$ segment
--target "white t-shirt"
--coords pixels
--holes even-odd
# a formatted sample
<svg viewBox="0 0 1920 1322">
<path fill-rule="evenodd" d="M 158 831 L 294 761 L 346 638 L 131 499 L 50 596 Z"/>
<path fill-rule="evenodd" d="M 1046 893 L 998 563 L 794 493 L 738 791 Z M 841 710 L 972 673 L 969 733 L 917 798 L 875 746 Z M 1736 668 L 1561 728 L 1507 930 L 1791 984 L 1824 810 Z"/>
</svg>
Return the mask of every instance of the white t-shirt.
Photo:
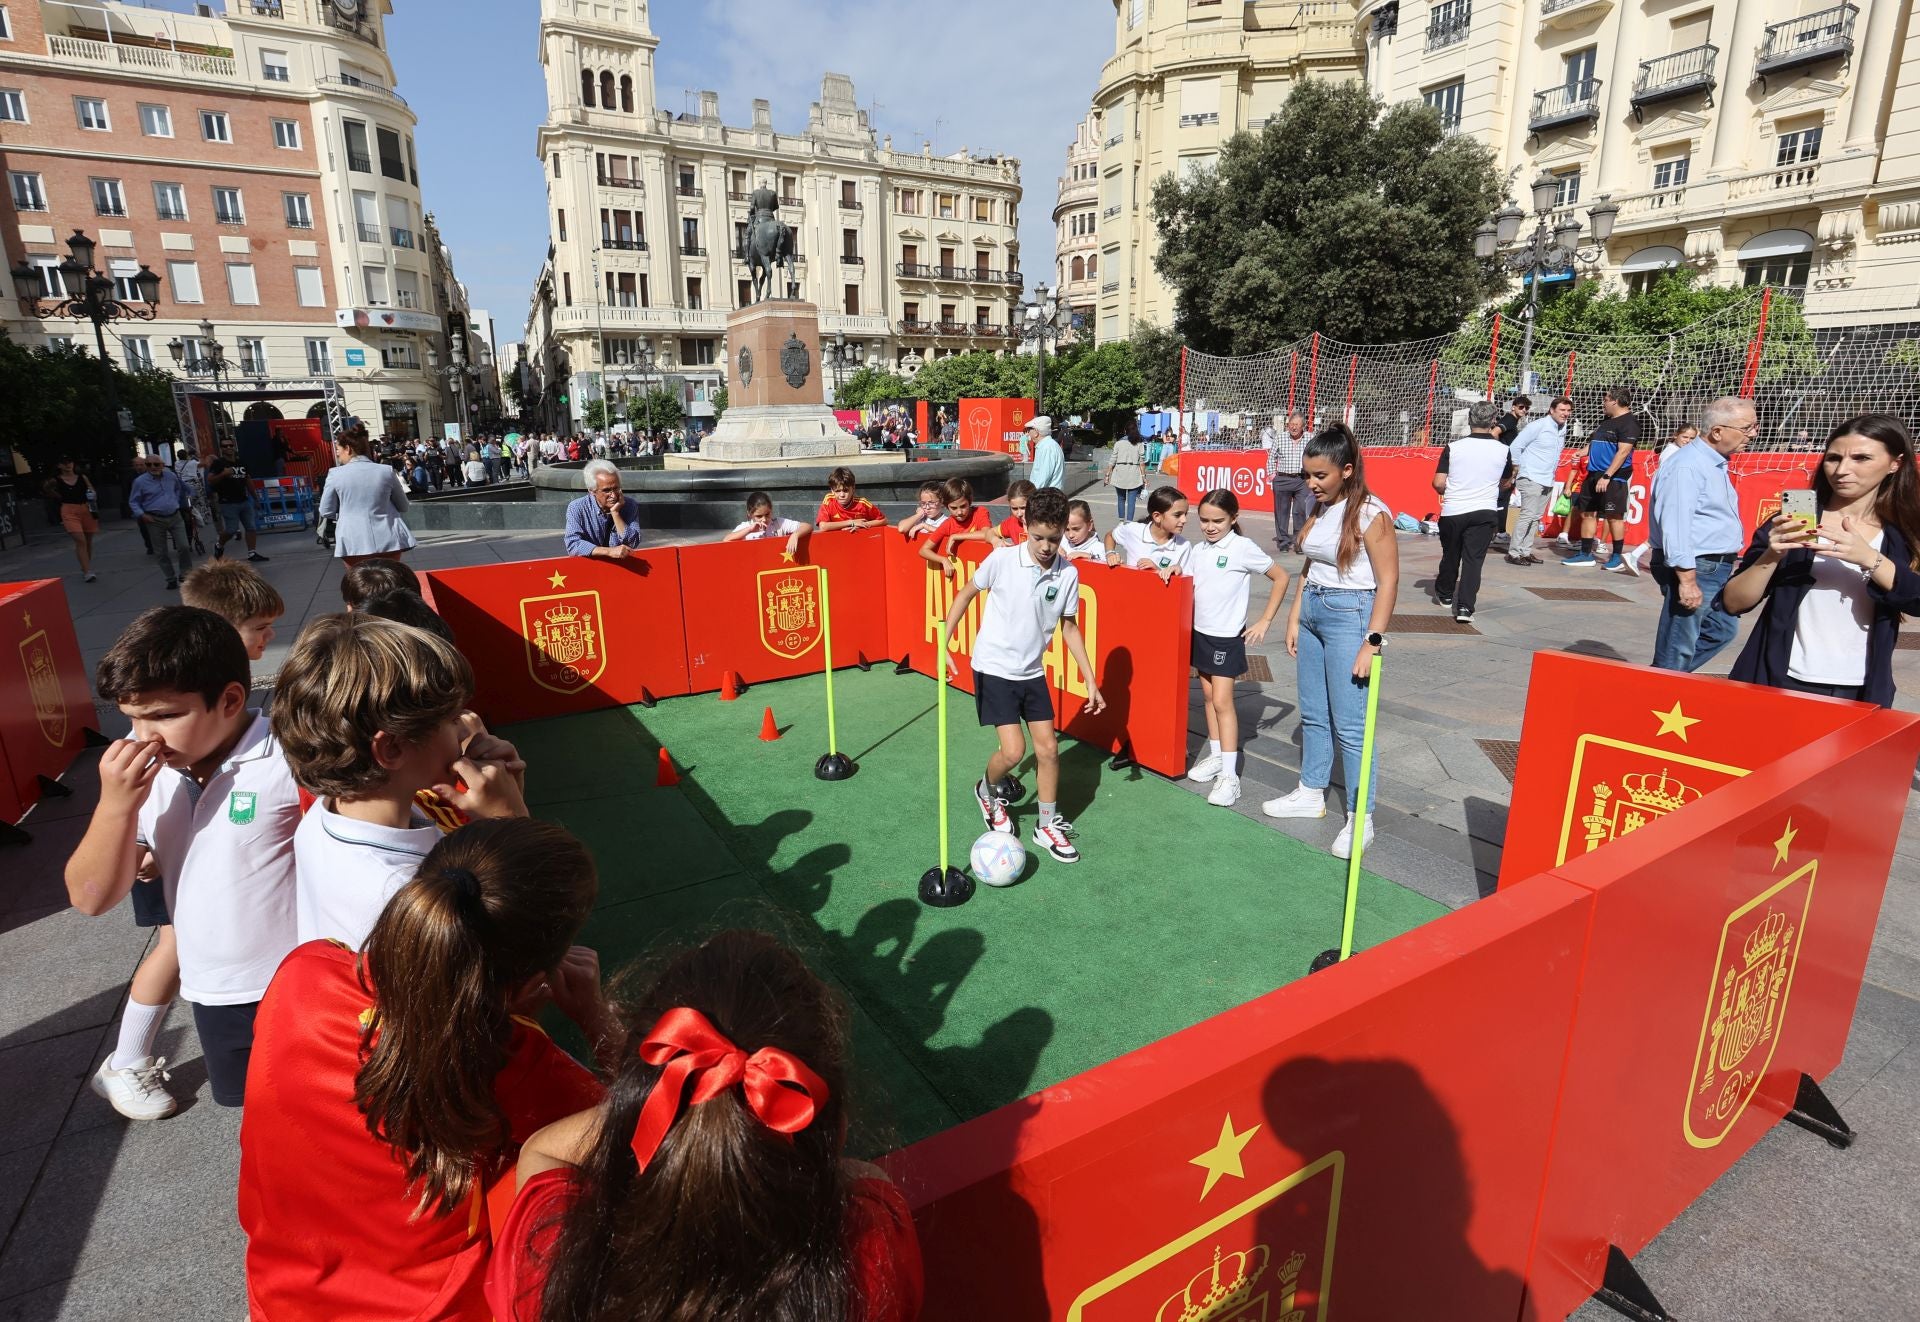
<svg viewBox="0 0 1920 1322">
<path fill-rule="evenodd" d="M 1124 564 L 1128 567 L 1137 567 L 1141 559 L 1151 559 L 1158 568 L 1182 572 L 1186 570 L 1192 545 L 1183 535 L 1176 535 L 1164 543 L 1155 541 L 1147 524 L 1129 521 L 1117 524 L 1112 534 L 1117 547 L 1124 552 Z"/>
<path fill-rule="evenodd" d="M 1063 533 L 1058 552 L 1071 560 L 1088 559 L 1104 560 L 1106 552 L 1101 538 L 1096 534 L 1090 534 L 1084 542 L 1075 545 Z"/>
<path fill-rule="evenodd" d="M 733 533 L 745 535 L 741 539 L 747 541 L 786 537 L 800 531 L 802 526 L 799 522 L 788 518 L 781 517 L 772 519 L 765 528 L 756 529 L 751 521 L 744 521 L 736 526 Z"/>
<path fill-rule="evenodd" d="M 1077 617 L 1079 601 L 1079 575 L 1068 556 L 1056 555 L 1051 565 L 1043 569 L 1034 561 L 1029 543 L 993 549 L 975 572 L 972 582 L 985 594 L 982 622 L 973 646 L 972 663 L 974 671 L 1012 680 L 1039 678 L 1043 673 L 1043 657 L 1062 618 Z"/>
<path fill-rule="evenodd" d="M 1307 560 L 1307 582 L 1318 586 L 1354 590 L 1371 590 L 1377 587 L 1370 559 L 1363 544 L 1358 548 L 1347 571 L 1343 575 L 1338 568 L 1338 554 L 1347 501 L 1343 500 L 1317 512 L 1312 528 L 1300 547 Z M 1385 516 L 1391 524 L 1392 513 L 1379 498 L 1370 495 L 1362 513 L 1361 532 L 1362 536 L 1377 517 Z"/>
<path fill-rule="evenodd" d="M 390 897 L 411 878 L 443 833 L 415 809 L 412 827 L 396 829 L 342 817 L 323 799 L 312 805 L 293 840 L 298 874 L 298 941 L 337 940 L 356 950 L 362 947 Z"/>
<path fill-rule="evenodd" d="M 202 788 L 183 772 L 163 768 L 137 815 L 137 836 L 155 855 L 175 933 L 181 972 L 181 997 L 189 1002 L 209 1006 L 247 1004 L 260 1000 L 281 961 L 296 945 L 294 840 L 301 817 L 299 789 L 266 717 L 257 713 L 227 760 Z"/>
<path fill-rule="evenodd" d="M 1510 464 L 1510 449 L 1493 436 L 1470 435 L 1449 443 L 1442 453 L 1438 471 L 1447 475 L 1448 483 L 1442 499 L 1441 515 L 1453 515 L 1497 509 L 1500 484 Z"/>
<path fill-rule="evenodd" d="M 1266 575 L 1274 561 L 1255 541 L 1230 530 L 1217 543 L 1194 542 L 1188 561 L 1194 584 L 1194 631 L 1215 637 L 1236 637 L 1246 629 L 1252 575 Z"/>
<path fill-rule="evenodd" d="M 1805 683 L 1853 687 L 1865 682 L 1868 640 L 1875 612 L 1864 568 L 1829 556 L 1813 556 L 1813 586 L 1807 591 L 1796 614 L 1788 675 Z M 1884 529 L 1872 539 L 1875 550 L 1883 549 Z"/>
</svg>

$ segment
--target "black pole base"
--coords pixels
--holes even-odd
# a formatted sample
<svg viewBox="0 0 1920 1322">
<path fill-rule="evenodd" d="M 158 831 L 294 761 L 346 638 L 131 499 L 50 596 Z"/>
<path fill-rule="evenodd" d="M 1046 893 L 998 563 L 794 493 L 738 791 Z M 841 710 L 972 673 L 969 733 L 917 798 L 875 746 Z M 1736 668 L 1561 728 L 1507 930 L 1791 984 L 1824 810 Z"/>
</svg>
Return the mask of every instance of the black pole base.
<svg viewBox="0 0 1920 1322">
<path fill-rule="evenodd" d="M 28 831 L 16 825 L 0 820 L 0 845 L 7 845 L 24 846 L 32 843 L 32 837 Z"/>
<path fill-rule="evenodd" d="M 73 791 L 71 787 L 55 779 L 40 773 L 36 779 L 43 797 L 50 798 L 62 798 L 71 797 Z"/>
<path fill-rule="evenodd" d="M 895 675 L 909 675 L 915 673 L 909 658 L 902 658 L 896 663 L 894 671 Z"/>
<path fill-rule="evenodd" d="M 871 669 L 871 662 L 865 657 L 864 653 L 859 653 L 857 657 L 855 664 L 857 668 L 863 673 L 868 673 Z"/>
<path fill-rule="evenodd" d="M 1108 764 L 1109 769 L 1118 771 L 1134 768 L 1137 764 L 1130 745 L 1123 745 L 1121 749 L 1115 752 Z"/>
<path fill-rule="evenodd" d="M 83 748 L 104 748 L 110 746 L 113 741 L 97 730 L 87 726 L 82 732 L 83 736 Z"/>
<path fill-rule="evenodd" d="M 973 896 L 975 888 L 974 878 L 959 869 L 948 866 L 945 870 L 935 867 L 929 869 L 920 879 L 918 887 L 919 898 L 926 905 L 942 908 L 954 907 L 964 903 Z"/>
<path fill-rule="evenodd" d="M 1320 972 L 1341 962 L 1341 955 L 1337 947 L 1320 952 L 1311 962 L 1309 968 L 1309 974 Z"/>
<path fill-rule="evenodd" d="M 1814 1079 L 1802 1072 L 1794 1105 L 1784 1118 L 1800 1127 L 1823 1137 L 1833 1147 L 1844 1150 L 1852 1144 L 1856 1136 Z"/>
<path fill-rule="evenodd" d="M 840 781 L 852 778 L 857 767 L 847 755 L 838 753 L 827 753 L 818 759 L 814 771 L 816 778 L 825 781 Z"/>
<path fill-rule="evenodd" d="M 1593 1298 L 1635 1322 L 1674 1322 L 1672 1316 L 1664 1309 L 1626 1255 L 1617 1245 L 1609 1244 L 1607 1262 L 1601 1287 L 1595 1291 Z"/>
<path fill-rule="evenodd" d="M 643 688 L 640 693 L 638 701 L 641 706 L 646 709 L 652 709 L 656 706 L 657 700 L 648 689 Z"/>
</svg>

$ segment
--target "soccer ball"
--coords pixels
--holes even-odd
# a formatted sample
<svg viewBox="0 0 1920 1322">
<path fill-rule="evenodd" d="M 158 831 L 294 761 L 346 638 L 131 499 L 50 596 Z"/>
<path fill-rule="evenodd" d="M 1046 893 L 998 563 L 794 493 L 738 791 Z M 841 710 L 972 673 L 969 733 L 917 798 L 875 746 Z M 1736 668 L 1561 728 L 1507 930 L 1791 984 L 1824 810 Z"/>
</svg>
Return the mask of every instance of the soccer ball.
<svg viewBox="0 0 1920 1322">
<path fill-rule="evenodd" d="M 973 875 L 983 884 L 996 887 L 1009 886 L 1018 880 L 1026 861 L 1026 850 L 1015 835 L 989 830 L 975 841 L 970 852 L 970 864 Z"/>
</svg>

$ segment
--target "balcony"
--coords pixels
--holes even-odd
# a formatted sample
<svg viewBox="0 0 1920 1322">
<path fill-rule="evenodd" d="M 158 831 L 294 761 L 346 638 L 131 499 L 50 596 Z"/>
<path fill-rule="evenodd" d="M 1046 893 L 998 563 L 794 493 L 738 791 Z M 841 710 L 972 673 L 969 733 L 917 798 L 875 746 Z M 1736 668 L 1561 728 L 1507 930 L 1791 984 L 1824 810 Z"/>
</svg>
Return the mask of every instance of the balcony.
<svg viewBox="0 0 1920 1322">
<path fill-rule="evenodd" d="M 1426 30 L 1425 48 L 1429 53 L 1460 43 L 1467 38 L 1471 24 L 1471 4 L 1462 4 L 1443 11 L 1437 5 Z"/>
<path fill-rule="evenodd" d="M 621 176 L 601 174 L 597 178 L 598 185 L 605 187 L 640 190 L 644 187 L 640 180 Z"/>
<path fill-rule="evenodd" d="M 283 17 L 281 0 L 249 0 L 248 9 L 251 16 L 256 17 L 279 19 Z"/>
<path fill-rule="evenodd" d="M 1529 122 L 1530 131 L 1537 133 L 1551 128 L 1586 121 L 1597 121 L 1600 114 L 1599 98 L 1603 80 L 1589 78 L 1578 82 L 1547 89 L 1534 93 Z"/>
<path fill-rule="evenodd" d="M 1115 204 L 1104 208 L 1101 214 L 1103 220 L 1109 220 L 1121 214 L 1123 208 L 1120 204 Z"/>
<path fill-rule="evenodd" d="M 231 79 L 237 77 L 237 65 L 232 57 L 185 52 L 171 49 L 48 34 L 48 53 L 54 57 L 115 66 L 129 71 Z"/>
<path fill-rule="evenodd" d="M 1125 140 L 1125 133 L 1117 133 L 1104 140 L 1102 149 L 1105 150 L 1121 145 Z"/>
<path fill-rule="evenodd" d="M 355 172 L 371 174 L 373 170 L 371 156 L 349 150 L 347 154 L 349 169 Z"/>
<path fill-rule="evenodd" d="M 970 328 L 963 323 L 949 320 L 942 320 L 934 325 L 934 333 L 943 336 L 965 336 L 969 334 Z"/>
<path fill-rule="evenodd" d="M 1569 29 L 1585 25 L 1602 17 L 1612 8 L 1613 0 L 1543 0 L 1541 12 L 1543 26 Z"/>
<path fill-rule="evenodd" d="M 1715 70 L 1718 48 L 1711 44 L 1704 44 L 1665 56 L 1641 62 L 1630 102 L 1636 111 L 1647 105 L 1703 92 L 1710 95 L 1716 85 Z"/>
<path fill-rule="evenodd" d="M 896 274 L 902 277 L 928 279 L 933 278 L 934 268 L 925 264 L 901 262 L 896 264 Z"/>
<path fill-rule="evenodd" d="M 1003 273 L 1001 279 L 1007 284 L 1015 288 L 1021 288 L 1024 284 L 1024 273 L 1015 269 Z"/>
<path fill-rule="evenodd" d="M 782 196 L 779 200 L 780 207 L 795 208 L 799 208 L 803 206 L 802 200 L 796 197 Z"/>
<path fill-rule="evenodd" d="M 188 213 L 183 209 L 164 209 L 157 209 L 156 216 L 158 220 L 163 221 L 182 222 L 188 220 Z M 311 228 L 311 221 L 304 227 Z"/>
<path fill-rule="evenodd" d="M 626 251 L 648 251 L 648 246 L 645 240 L 628 237 L 614 237 L 603 235 L 598 246 L 604 249 Z"/>
<path fill-rule="evenodd" d="M 703 190 L 696 185 L 682 183 L 677 185 L 675 191 L 679 197 L 703 197 Z"/>
<path fill-rule="evenodd" d="M 939 265 L 932 268 L 933 279 L 949 281 L 969 281 L 973 278 L 969 269 L 956 266 Z"/>
<path fill-rule="evenodd" d="M 1179 126 L 1183 128 L 1215 124 L 1219 123 L 1219 113 L 1217 111 L 1189 114 L 1182 114 L 1179 118 Z"/>
<path fill-rule="evenodd" d="M 897 324 L 898 332 L 903 335 L 932 335 L 934 331 L 933 323 L 914 318 L 901 319 Z"/>
<path fill-rule="evenodd" d="M 1756 58 L 1755 75 L 1757 79 L 1836 56 L 1850 56 L 1854 50 L 1854 26 L 1859 10 L 1857 4 L 1838 5 L 1806 15 L 1767 26 L 1762 44 Z"/>
<path fill-rule="evenodd" d="M 864 265 L 864 258 L 858 254 L 842 252 L 839 259 L 842 264 L 859 266 Z"/>
<path fill-rule="evenodd" d="M 410 249 L 415 247 L 414 237 L 409 229 L 398 227 L 391 227 L 390 232 L 391 242 L 393 246 Z"/>
<path fill-rule="evenodd" d="M 356 225 L 357 236 L 360 242 L 376 244 L 382 242 L 382 232 L 379 226 L 361 223 Z"/>
<path fill-rule="evenodd" d="M 695 257 L 704 257 L 708 254 L 705 247 L 695 244 L 688 244 L 682 243 L 678 250 L 682 256 Z"/>
<path fill-rule="evenodd" d="M 983 339 L 998 340 L 1009 338 L 1013 333 L 1010 327 L 988 323 L 976 323 L 972 329 L 972 333 L 975 338 Z"/>
<path fill-rule="evenodd" d="M 324 88 L 344 89 L 353 93 L 389 102 L 406 109 L 408 104 L 402 96 L 393 90 L 377 83 L 351 76 L 322 76 L 315 81 Z"/>
<path fill-rule="evenodd" d="M 842 209 L 858 211 L 863 209 L 863 205 L 858 199 L 851 199 L 844 196 L 839 200 L 838 206 Z"/>
<path fill-rule="evenodd" d="M 116 218 L 124 218 L 128 215 L 124 203 L 106 203 L 96 202 L 96 215 L 101 217 Z"/>
<path fill-rule="evenodd" d="M 1102 295 L 1117 293 L 1120 288 L 1120 282 L 1117 278 L 1105 282 L 1100 286 L 1100 291 Z"/>
</svg>

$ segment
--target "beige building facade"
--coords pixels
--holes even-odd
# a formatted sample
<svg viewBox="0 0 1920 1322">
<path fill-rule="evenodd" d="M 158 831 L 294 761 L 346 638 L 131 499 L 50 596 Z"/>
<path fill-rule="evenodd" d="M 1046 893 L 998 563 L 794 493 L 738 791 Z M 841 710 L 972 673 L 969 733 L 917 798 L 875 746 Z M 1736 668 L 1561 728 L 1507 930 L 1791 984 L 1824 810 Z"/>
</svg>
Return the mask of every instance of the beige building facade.
<svg viewBox="0 0 1920 1322">
<path fill-rule="evenodd" d="M 848 78 L 828 73 L 803 133 L 777 132 L 766 100 L 754 102 L 749 125 L 725 124 L 716 93 L 700 92 L 696 109 L 675 115 L 657 108 L 648 0 L 542 0 L 540 50 L 549 108 L 537 142 L 549 193 L 551 254 L 533 294 L 524 337 L 530 362 L 547 398 L 567 393 L 571 427 L 606 385 L 616 394 L 680 377 L 689 414 L 711 414 L 713 396 L 725 383 L 727 313 L 750 300 L 747 267 L 735 257 L 753 190 L 771 186 L 797 236 L 800 295 L 821 307 L 823 337 L 847 343 L 847 363 L 913 368 L 931 357 L 975 349 L 1007 350 L 1014 343 L 1008 331 L 1023 286 L 1017 236 L 1021 190 L 1018 161 L 1008 157 L 897 151 L 876 136 Z"/>
<path fill-rule="evenodd" d="M 1095 325 L 1100 281 L 1099 187 L 1101 142 L 1098 115 L 1091 113 L 1076 126 L 1075 137 L 1067 152 L 1065 170 L 1058 180 L 1054 214 L 1056 254 L 1054 280 L 1058 301 L 1070 308 L 1083 333 Z"/>
<path fill-rule="evenodd" d="M 1524 208 L 1530 183 L 1543 169 L 1559 181 L 1556 213 L 1578 220 L 1590 239 L 1589 208 L 1604 197 L 1620 208 L 1597 274 L 1636 287 L 1664 269 L 1688 265 L 1716 284 L 1773 283 L 1802 291 L 1809 320 L 1818 327 L 1883 321 L 1920 305 L 1920 45 L 1920 12 L 1895 0 L 1834 4 L 1768 0 L 1376 0 L 1360 5 L 1356 38 L 1365 49 L 1368 84 L 1389 102 L 1424 98 L 1453 130 L 1488 143 L 1514 179 L 1509 195 Z"/>
</svg>

